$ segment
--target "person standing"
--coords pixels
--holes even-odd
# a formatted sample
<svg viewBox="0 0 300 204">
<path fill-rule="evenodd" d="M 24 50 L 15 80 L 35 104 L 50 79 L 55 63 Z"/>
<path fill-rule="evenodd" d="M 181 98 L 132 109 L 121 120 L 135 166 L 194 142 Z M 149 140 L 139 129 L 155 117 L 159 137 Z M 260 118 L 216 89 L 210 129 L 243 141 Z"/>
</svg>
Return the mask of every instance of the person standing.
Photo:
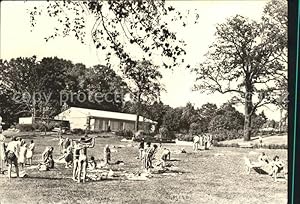
<svg viewBox="0 0 300 204">
<path fill-rule="evenodd" d="M 142 159 L 143 158 L 144 144 L 144 140 L 143 138 L 139 145 L 139 157 L 137 158 Z"/>
<path fill-rule="evenodd" d="M 200 137 L 196 135 L 195 137 L 194 135 L 193 142 L 193 150 L 196 151 L 199 149 L 200 139 Z"/>
<path fill-rule="evenodd" d="M 111 151 L 108 144 L 104 147 L 104 161 L 105 165 L 109 164 L 109 163 L 111 159 Z"/>
<path fill-rule="evenodd" d="M 5 147 L 5 138 L 6 140 L 5 136 L 1 133 L 1 129 L 0 131 L 0 174 L 3 174 L 4 172 L 5 162 L 6 158 Z"/>
<path fill-rule="evenodd" d="M 32 165 L 32 160 L 34 152 L 35 146 L 35 144 L 33 140 L 31 140 L 31 142 L 27 150 L 27 152 L 26 157 L 29 163 L 29 165 Z"/>
<path fill-rule="evenodd" d="M 9 180 L 11 177 L 11 173 L 12 165 L 14 165 L 16 170 L 16 174 L 18 178 L 19 176 L 18 159 L 20 150 L 20 146 L 19 141 L 17 141 L 15 137 L 12 137 L 11 141 L 8 144 L 6 150 L 8 166 L 8 172 Z"/>
<path fill-rule="evenodd" d="M 27 150 L 26 143 L 24 140 L 21 140 L 20 150 L 18 160 L 19 165 L 23 170 L 24 166 L 25 163 Z"/>
</svg>

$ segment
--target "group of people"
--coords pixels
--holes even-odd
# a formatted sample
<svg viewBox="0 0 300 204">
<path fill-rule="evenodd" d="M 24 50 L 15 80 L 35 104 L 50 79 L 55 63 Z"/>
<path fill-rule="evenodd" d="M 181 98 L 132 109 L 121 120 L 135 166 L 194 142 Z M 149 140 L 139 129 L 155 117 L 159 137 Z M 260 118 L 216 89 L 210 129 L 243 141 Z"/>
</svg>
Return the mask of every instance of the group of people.
<svg viewBox="0 0 300 204">
<path fill-rule="evenodd" d="M 275 155 L 271 161 L 265 153 L 266 152 L 262 152 L 259 156 L 258 158 L 258 162 L 253 164 L 254 167 L 259 168 L 269 167 L 270 170 L 267 173 L 274 178 L 274 181 L 277 181 L 278 175 L 279 173 L 283 171 L 284 167 L 284 165 L 283 161 L 280 160 L 278 155 Z"/>
<path fill-rule="evenodd" d="M 11 172 L 13 165 L 15 168 L 17 177 L 19 177 L 19 166 L 23 169 L 26 164 L 31 165 L 35 147 L 35 143 L 32 139 L 30 143 L 28 146 L 25 140 L 19 137 L 12 137 L 10 142 L 6 143 L 5 142 L 6 139 L 4 135 L 0 133 L 0 173 L 4 175 L 4 170 L 7 164 L 8 166 L 8 175 L 10 179 L 11 177 Z"/>
<path fill-rule="evenodd" d="M 170 160 L 170 150 L 166 148 L 163 148 L 160 144 L 160 147 L 157 147 L 159 146 L 155 144 L 151 146 L 151 142 L 147 142 L 145 147 L 145 143 L 143 139 L 140 143 L 139 148 L 139 156 L 138 158 L 142 160 L 143 166 L 143 167 L 146 171 L 150 171 L 150 169 L 155 167 L 160 166 L 163 168 L 165 168 L 167 159 L 168 160 Z"/>
<path fill-rule="evenodd" d="M 204 150 L 205 149 L 209 148 L 212 144 L 212 137 L 213 136 L 209 135 L 204 134 L 204 135 L 197 136 L 199 135 L 197 135 L 193 137 L 193 150 L 195 151 L 199 150 L 200 145 L 201 146 L 204 146 Z"/>
</svg>

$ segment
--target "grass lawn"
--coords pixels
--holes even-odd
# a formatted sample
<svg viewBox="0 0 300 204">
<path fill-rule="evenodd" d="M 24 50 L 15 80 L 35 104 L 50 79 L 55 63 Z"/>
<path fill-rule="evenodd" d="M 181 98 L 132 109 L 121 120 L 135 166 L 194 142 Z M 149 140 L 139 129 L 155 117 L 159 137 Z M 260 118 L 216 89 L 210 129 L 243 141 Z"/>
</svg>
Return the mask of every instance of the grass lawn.
<svg viewBox="0 0 300 204">
<path fill-rule="evenodd" d="M 264 146 L 265 145 L 273 144 L 276 145 L 287 145 L 288 141 L 288 137 L 287 134 L 284 134 L 282 135 L 263 136 L 262 138 Z M 250 141 L 245 142 L 243 138 L 242 138 L 231 140 L 223 141 L 219 143 L 228 144 L 234 144 L 244 143 L 259 144 L 259 137 L 252 137 Z"/>
<path fill-rule="evenodd" d="M 56 169 L 49 171 L 41 172 L 36 169 L 26 169 L 29 178 L 14 178 L 10 181 L 5 177 L 0 177 L 0 204 L 11 203 L 222 203 L 226 204 L 239 203 L 270 203 L 274 204 L 287 203 L 287 183 L 283 181 L 275 183 L 270 176 L 263 175 L 253 172 L 247 176 L 243 157 L 246 156 L 255 161 L 261 150 L 255 149 L 225 148 L 214 147 L 210 150 L 202 151 L 196 153 L 192 152 L 192 147 L 188 146 L 177 146 L 173 144 L 166 145 L 171 151 L 171 159 L 170 163 L 176 167 L 182 173 L 175 176 L 155 174 L 148 181 L 134 181 L 116 178 L 115 180 L 90 181 L 86 183 L 82 183 L 78 184 L 71 179 L 72 169 L 64 169 L 64 164 L 56 164 Z M 115 171 L 122 170 L 129 172 L 138 172 L 141 168 L 141 162 L 136 158 L 138 154 L 137 144 L 133 143 L 135 147 L 128 147 L 129 142 L 120 142 L 120 138 L 97 138 L 95 148 L 88 152 L 89 156 L 93 155 L 98 160 L 103 157 L 103 148 L 105 144 L 116 145 L 126 145 L 121 148 L 114 148 L 112 154 L 112 162 L 119 161 L 124 161 L 125 165 L 111 165 L 110 168 Z M 34 139 L 36 147 L 34 162 L 37 163 L 45 147 L 50 145 L 54 146 L 54 159 L 59 158 L 58 144 L 58 140 L 51 136 L 22 136 L 27 140 Z M 287 150 L 271 150 L 265 149 L 266 154 L 271 157 L 277 155 L 286 162 L 287 156 Z M 186 148 L 187 154 L 174 153 L 182 148 Z"/>
</svg>

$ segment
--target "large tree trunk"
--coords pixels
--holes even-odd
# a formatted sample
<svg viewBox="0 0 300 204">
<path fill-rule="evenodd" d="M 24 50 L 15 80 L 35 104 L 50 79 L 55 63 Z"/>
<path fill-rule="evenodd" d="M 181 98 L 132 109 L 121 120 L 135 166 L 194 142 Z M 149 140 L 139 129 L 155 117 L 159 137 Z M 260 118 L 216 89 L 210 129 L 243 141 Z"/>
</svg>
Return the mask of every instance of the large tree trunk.
<svg viewBox="0 0 300 204">
<path fill-rule="evenodd" d="M 245 114 L 244 131 L 244 141 L 250 141 L 252 133 L 251 122 L 253 111 L 252 94 L 250 86 L 249 88 L 246 88 L 247 92 L 246 90 L 245 107 Z"/>
<path fill-rule="evenodd" d="M 282 132 L 282 121 L 283 123 L 282 118 L 282 113 L 283 111 L 281 107 L 280 110 L 280 114 L 279 127 L 279 131 Z"/>
<path fill-rule="evenodd" d="M 135 130 L 136 131 L 140 130 L 139 129 L 139 123 L 140 109 L 140 104 L 141 96 L 139 92 L 138 97 L 137 106 L 136 115 Z"/>
</svg>

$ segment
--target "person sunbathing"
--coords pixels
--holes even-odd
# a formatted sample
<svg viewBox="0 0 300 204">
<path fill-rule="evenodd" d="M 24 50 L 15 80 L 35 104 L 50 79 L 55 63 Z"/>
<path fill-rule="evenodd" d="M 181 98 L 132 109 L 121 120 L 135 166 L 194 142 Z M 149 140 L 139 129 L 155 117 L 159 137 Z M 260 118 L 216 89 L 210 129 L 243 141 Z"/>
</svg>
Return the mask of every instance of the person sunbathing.
<svg viewBox="0 0 300 204">
<path fill-rule="evenodd" d="M 258 159 L 259 165 L 260 163 L 262 167 L 263 166 L 269 164 L 269 160 L 265 153 L 263 152 L 259 155 Z"/>
<path fill-rule="evenodd" d="M 283 170 L 284 166 L 283 162 L 278 158 L 280 157 L 276 155 L 273 159 L 272 164 L 271 162 L 272 168 L 272 173 L 271 171 L 270 176 L 272 176 L 273 177 L 275 182 L 277 181 L 277 174 L 279 173 Z"/>
</svg>

